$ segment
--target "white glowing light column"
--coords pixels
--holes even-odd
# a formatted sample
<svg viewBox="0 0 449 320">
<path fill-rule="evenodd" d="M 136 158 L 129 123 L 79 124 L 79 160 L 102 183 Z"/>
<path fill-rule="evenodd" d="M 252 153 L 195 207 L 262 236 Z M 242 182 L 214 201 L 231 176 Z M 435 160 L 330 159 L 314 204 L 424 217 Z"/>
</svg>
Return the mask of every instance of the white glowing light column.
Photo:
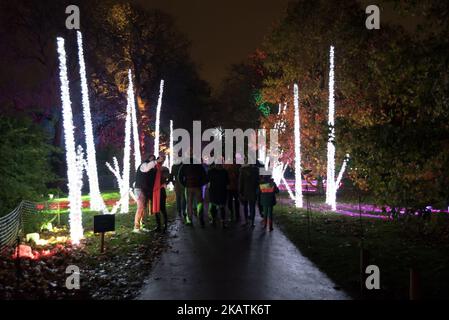
<svg viewBox="0 0 449 320">
<path fill-rule="evenodd" d="M 123 183 L 123 179 L 120 173 L 120 169 L 117 158 L 113 156 L 113 161 L 114 167 L 112 167 L 107 161 L 106 164 L 107 168 L 112 172 L 116 179 L 120 190 L 120 194 L 123 195 L 127 193 L 129 194 L 125 197 L 121 197 L 121 198 L 114 206 L 112 213 L 107 210 L 108 209 L 104 210 L 104 213 L 109 214 L 115 214 L 116 211 L 118 206 L 122 206 L 120 204 L 130 198 L 128 196 L 131 196 L 136 203 L 137 199 L 131 188 L 125 189 L 125 184 Z"/>
<path fill-rule="evenodd" d="M 170 120 L 170 135 L 169 148 L 168 167 L 171 173 L 172 171 L 172 167 L 174 163 L 174 157 L 173 150 L 174 146 L 173 131 L 173 120 Z M 168 187 L 167 187 L 169 191 L 173 191 L 174 190 L 174 186 L 172 182 Z"/>
<path fill-rule="evenodd" d="M 128 86 L 127 97 L 126 119 L 125 122 L 125 138 L 124 147 L 123 170 L 123 184 L 121 189 L 120 187 L 121 195 L 121 213 L 129 213 L 129 196 L 130 174 L 130 159 L 131 137 L 131 116 L 133 105 L 133 98 L 134 94 L 133 91 L 132 82 L 129 82 Z"/>
<path fill-rule="evenodd" d="M 257 146 L 258 150 L 258 160 L 265 165 L 265 169 L 268 170 L 269 164 L 267 159 L 266 150 L 266 129 L 264 128 L 258 130 Z"/>
<path fill-rule="evenodd" d="M 335 135 L 335 119 L 334 121 L 335 113 L 334 84 L 334 48 L 335 47 L 331 46 L 330 51 L 330 61 L 329 84 L 329 118 L 328 122 L 329 130 L 329 134 L 327 148 L 327 176 L 326 180 L 327 184 L 326 193 L 326 204 L 330 205 L 332 210 L 335 211 L 336 209 L 336 194 L 335 171 L 335 147 L 334 143 Z"/>
<path fill-rule="evenodd" d="M 171 171 L 174 161 L 174 156 L 173 151 L 174 147 L 173 130 L 173 120 L 170 120 L 170 139 L 169 146 L 170 150 L 169 157 L 169 167 L 170 171 Z"/>
<path fill-rule="evenodd" d="M 129 70 L 128 75 L 129 85 L 131 89 L 132 90 L 128 89 L 128 94 L 131 94 L 128 98 L 131 103 L 131 112 L 133 135 L 133 145 L 134 153 L 135 169 L 136 171 L 142 161 L 141 159 L 141 155 L 139 139 L 138 125 L 137 116 L 137 112 L 134 93 L 131 70 Z"/>
<path fill-rule="evenodd" d="M 300 131 L 300 127 L 299 104 L 299 91 L 298 86 L 296 83 L 294 86 L 294 125 L 295 147 L 295 206 L 302 209 L 303 205 L 302 188 L 301 165 L 301 152 Z"/>
<path fill-rule="evenodd" d="M 69 85 L 67 73 L 67 65 L 65 47 L 64 48 L 65 42 L 63 38 L 59 37 L 57 39 L 57 49 L 59 60 L 59 64 L 61 88 L 61 95 L 63 114 L 63 119 L 64 135 L 66 152 L 67 172 L 70 209 L 69 215 L 70 231 L 70 236 L 73 244 L 78 244 L 83 237 L 82 214 L 81 188 L 79 186 L 79 173 L 77 165 L 77 157 L 75 149 L 74 128 L 73 124 L 71 103 L 69 89 Z"/>
<path fill-rule="evenodd" d="M 97 166 L 93 133 L 88 89 L 85 62 L 83 50 L 83 43 L 81 31 L 77 31 L 78 54 L 80 69 L 81 88 L 82 96 L 83 113 L 84 121 L 87 158 L 87 172 L 89 180 L 90 202 L 90 209 L 96 211 L 101 211 L 104 205 L 100 192 L 99 187 Z"/>
<path fill-rule="evenodd" d="M 155 156 L 158 157 L 159 153 L 160 125 L 160 114 L 161 110 L 163 93 L 164 89 L 164 80 L 161 80 L 160 85 L 159 96 L 158 100 L 156 113 L 155 130 L 154 151 Z"/>
<path fill-rule="evenodd" d="M 335 187 L 337 191 L 339 189 L 342 178 L 346 170 L 347 164 L 347 163 L 349 160 L 349 154 L 346 154 L 346 156 L 343 162 L 343 164 L 337 177 L 337 178 L 336 182 Z"/>
</svg>

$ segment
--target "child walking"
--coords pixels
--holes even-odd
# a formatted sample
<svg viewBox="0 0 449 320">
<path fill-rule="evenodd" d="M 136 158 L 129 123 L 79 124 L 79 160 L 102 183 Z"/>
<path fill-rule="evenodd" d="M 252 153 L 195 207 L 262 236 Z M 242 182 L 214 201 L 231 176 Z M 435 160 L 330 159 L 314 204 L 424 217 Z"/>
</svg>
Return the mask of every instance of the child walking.
<svg viewBox="0 0 449 320">
<path fill-rule="evenodd" d="M 279 189 L 273 180 L 270 176 L 265 176 L 262 181 L 259 185 L 260 199 L 260 203 L 263 209 L 263 213 L 264 217 L 263 225 L 264 229 L 268 226 L 270 232 L 273 231 L 273 208 L 276 204 L 276 193 L 279 193 Z"/>
</svg>

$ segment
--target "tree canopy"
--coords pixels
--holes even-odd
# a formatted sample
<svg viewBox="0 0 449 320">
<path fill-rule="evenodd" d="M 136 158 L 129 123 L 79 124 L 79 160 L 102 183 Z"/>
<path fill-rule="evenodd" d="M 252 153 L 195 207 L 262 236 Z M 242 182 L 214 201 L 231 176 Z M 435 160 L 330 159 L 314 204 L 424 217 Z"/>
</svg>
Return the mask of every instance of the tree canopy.
<svg viewBox="0 0 449 320">
<path fill-rule="evenodd" d="M 329 129 L 327 122 L 328 112 L 329 52 L 330 45 L 335 47 L 336 115 L 336 127 L 337 169 L 348 152 L 351 156 L 348 174 L 357 186 L 372 193 L 382 203 L 397 206 L 423 206 L 427 204 L 441 204 L 448 200 L 448 136 L 449 94 L 447 40 L 443 33 L 447 31 L 447 6 L 428 1 L 424 11 L 425 16 L 437 19 L 423 19 L 424 24 L 411 33 L 400 26 L 383 22 L 380 30 L 371 31 L 365 28 L 364 9 L 357 0 L 319 1 L 300 0 L 289 4 L 286 16 L 273 29 L 260 48 L 262 79 L 252 76 L 263 96 L 259 99 L 267 103 L 287 105 L 286 113 L 278 115 L 277 110 L 272 111 L 270 115 L 259 113 L 262 125 L 272 127 L 281 120 L 289 127 L 293 127 L 293 83 L 299 84 L 303 168 L 311 169 L 314 176 L 324 176 L 326 171 L 326 146 Z M 285 130 L 280 137 L 280 143 L 284 150 L 284 162 L 293 163 L 294 137 L 290 130 Z M 409 13 L 415 2 L 407 0 L 399 7 Z M 258 112 L 254 105 L 247 104 L 247 109 Z M 429 25 L 428 20 L 438 23 Z"/>
<path fill-rule="evenodd" d="M 5 214 L 19 204 L 22 199 L 31 200 L 40 199 L 42 194 L 46 192 L 47 183 L 53 181 L 55 175 L 51 172 L 50 159 L 50 154 L 53 148 L 47 142 L 47 138 L 43 130 L 29 119 L 15 116 L 14 117 L 1 115 L 0 118 L 0 160 L 1 164 L 0 169 L 0 215 Z"/>
</svg>

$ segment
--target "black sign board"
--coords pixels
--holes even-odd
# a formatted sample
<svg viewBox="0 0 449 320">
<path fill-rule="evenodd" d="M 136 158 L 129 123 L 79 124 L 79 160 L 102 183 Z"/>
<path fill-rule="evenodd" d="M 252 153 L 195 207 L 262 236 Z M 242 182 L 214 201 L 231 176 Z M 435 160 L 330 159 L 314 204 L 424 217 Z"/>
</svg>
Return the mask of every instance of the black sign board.
<svg viewBox="0 0 449 320">
<path fill-rule="evenodd" d="M 115 215 L 109 214 L 104 214 L 102 215 L 98 215 L 94 216 L 94 233 L 103 233 L 111 231 L 115 231 Z"/>
</svg>

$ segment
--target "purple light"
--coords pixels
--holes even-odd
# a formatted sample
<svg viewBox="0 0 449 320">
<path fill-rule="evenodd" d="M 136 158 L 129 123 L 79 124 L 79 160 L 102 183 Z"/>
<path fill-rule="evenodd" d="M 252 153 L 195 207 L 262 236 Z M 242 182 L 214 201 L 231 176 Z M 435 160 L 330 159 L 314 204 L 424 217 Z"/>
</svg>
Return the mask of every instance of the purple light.
<svg viewBox="0 0 449 320">
<path fill-rule="evenodd" d="M 359 204 L 345 204 L 338 204 L 336 211 L 332 211 L 332 213 L 338 214 L 351 217 L 359 217 L 376 219 L 387 220 L 393 220 L 393 217 L 391 215 L 392 208 L 388 206 L 380 207 L 375 205 L 369 204 L 361 204 L 360 206 L 361 214 L 359 211 Z M 329 208 L 324 203 L 320 204 L 312 203 L 310 208 L 315 211 L 324 212 L 329 212 Z M 449 214 L 449 211 L 437 209 L 430 209 L 432 210 L 426 209 L 432 213 Z M 282 203 L 290 205 L 292 201 L 289 199 L 281 199 Z M 405 214 L 405 209 L 400 209 L 398 213 L 400 215 Z M 419 212 L 414 212 L 413 215 L 418 217 L 421 213 Z M 279 187 L 281 190 L 283 188 Z"/>
<path fill-rule="evenodd" d="M 339 214 L 352 217 L 359 217 L 361 216 L 365 218 L 370 218 L 386 220 L 391 220 L 391 218 L 387 216 L 370 214 L 362 213 L 362 214 L 350 212 L 351 211 L 346 211 L 342 210 L 337 208 L 338 209 L 334 212 L 337 214 Z"/>
</svg>

